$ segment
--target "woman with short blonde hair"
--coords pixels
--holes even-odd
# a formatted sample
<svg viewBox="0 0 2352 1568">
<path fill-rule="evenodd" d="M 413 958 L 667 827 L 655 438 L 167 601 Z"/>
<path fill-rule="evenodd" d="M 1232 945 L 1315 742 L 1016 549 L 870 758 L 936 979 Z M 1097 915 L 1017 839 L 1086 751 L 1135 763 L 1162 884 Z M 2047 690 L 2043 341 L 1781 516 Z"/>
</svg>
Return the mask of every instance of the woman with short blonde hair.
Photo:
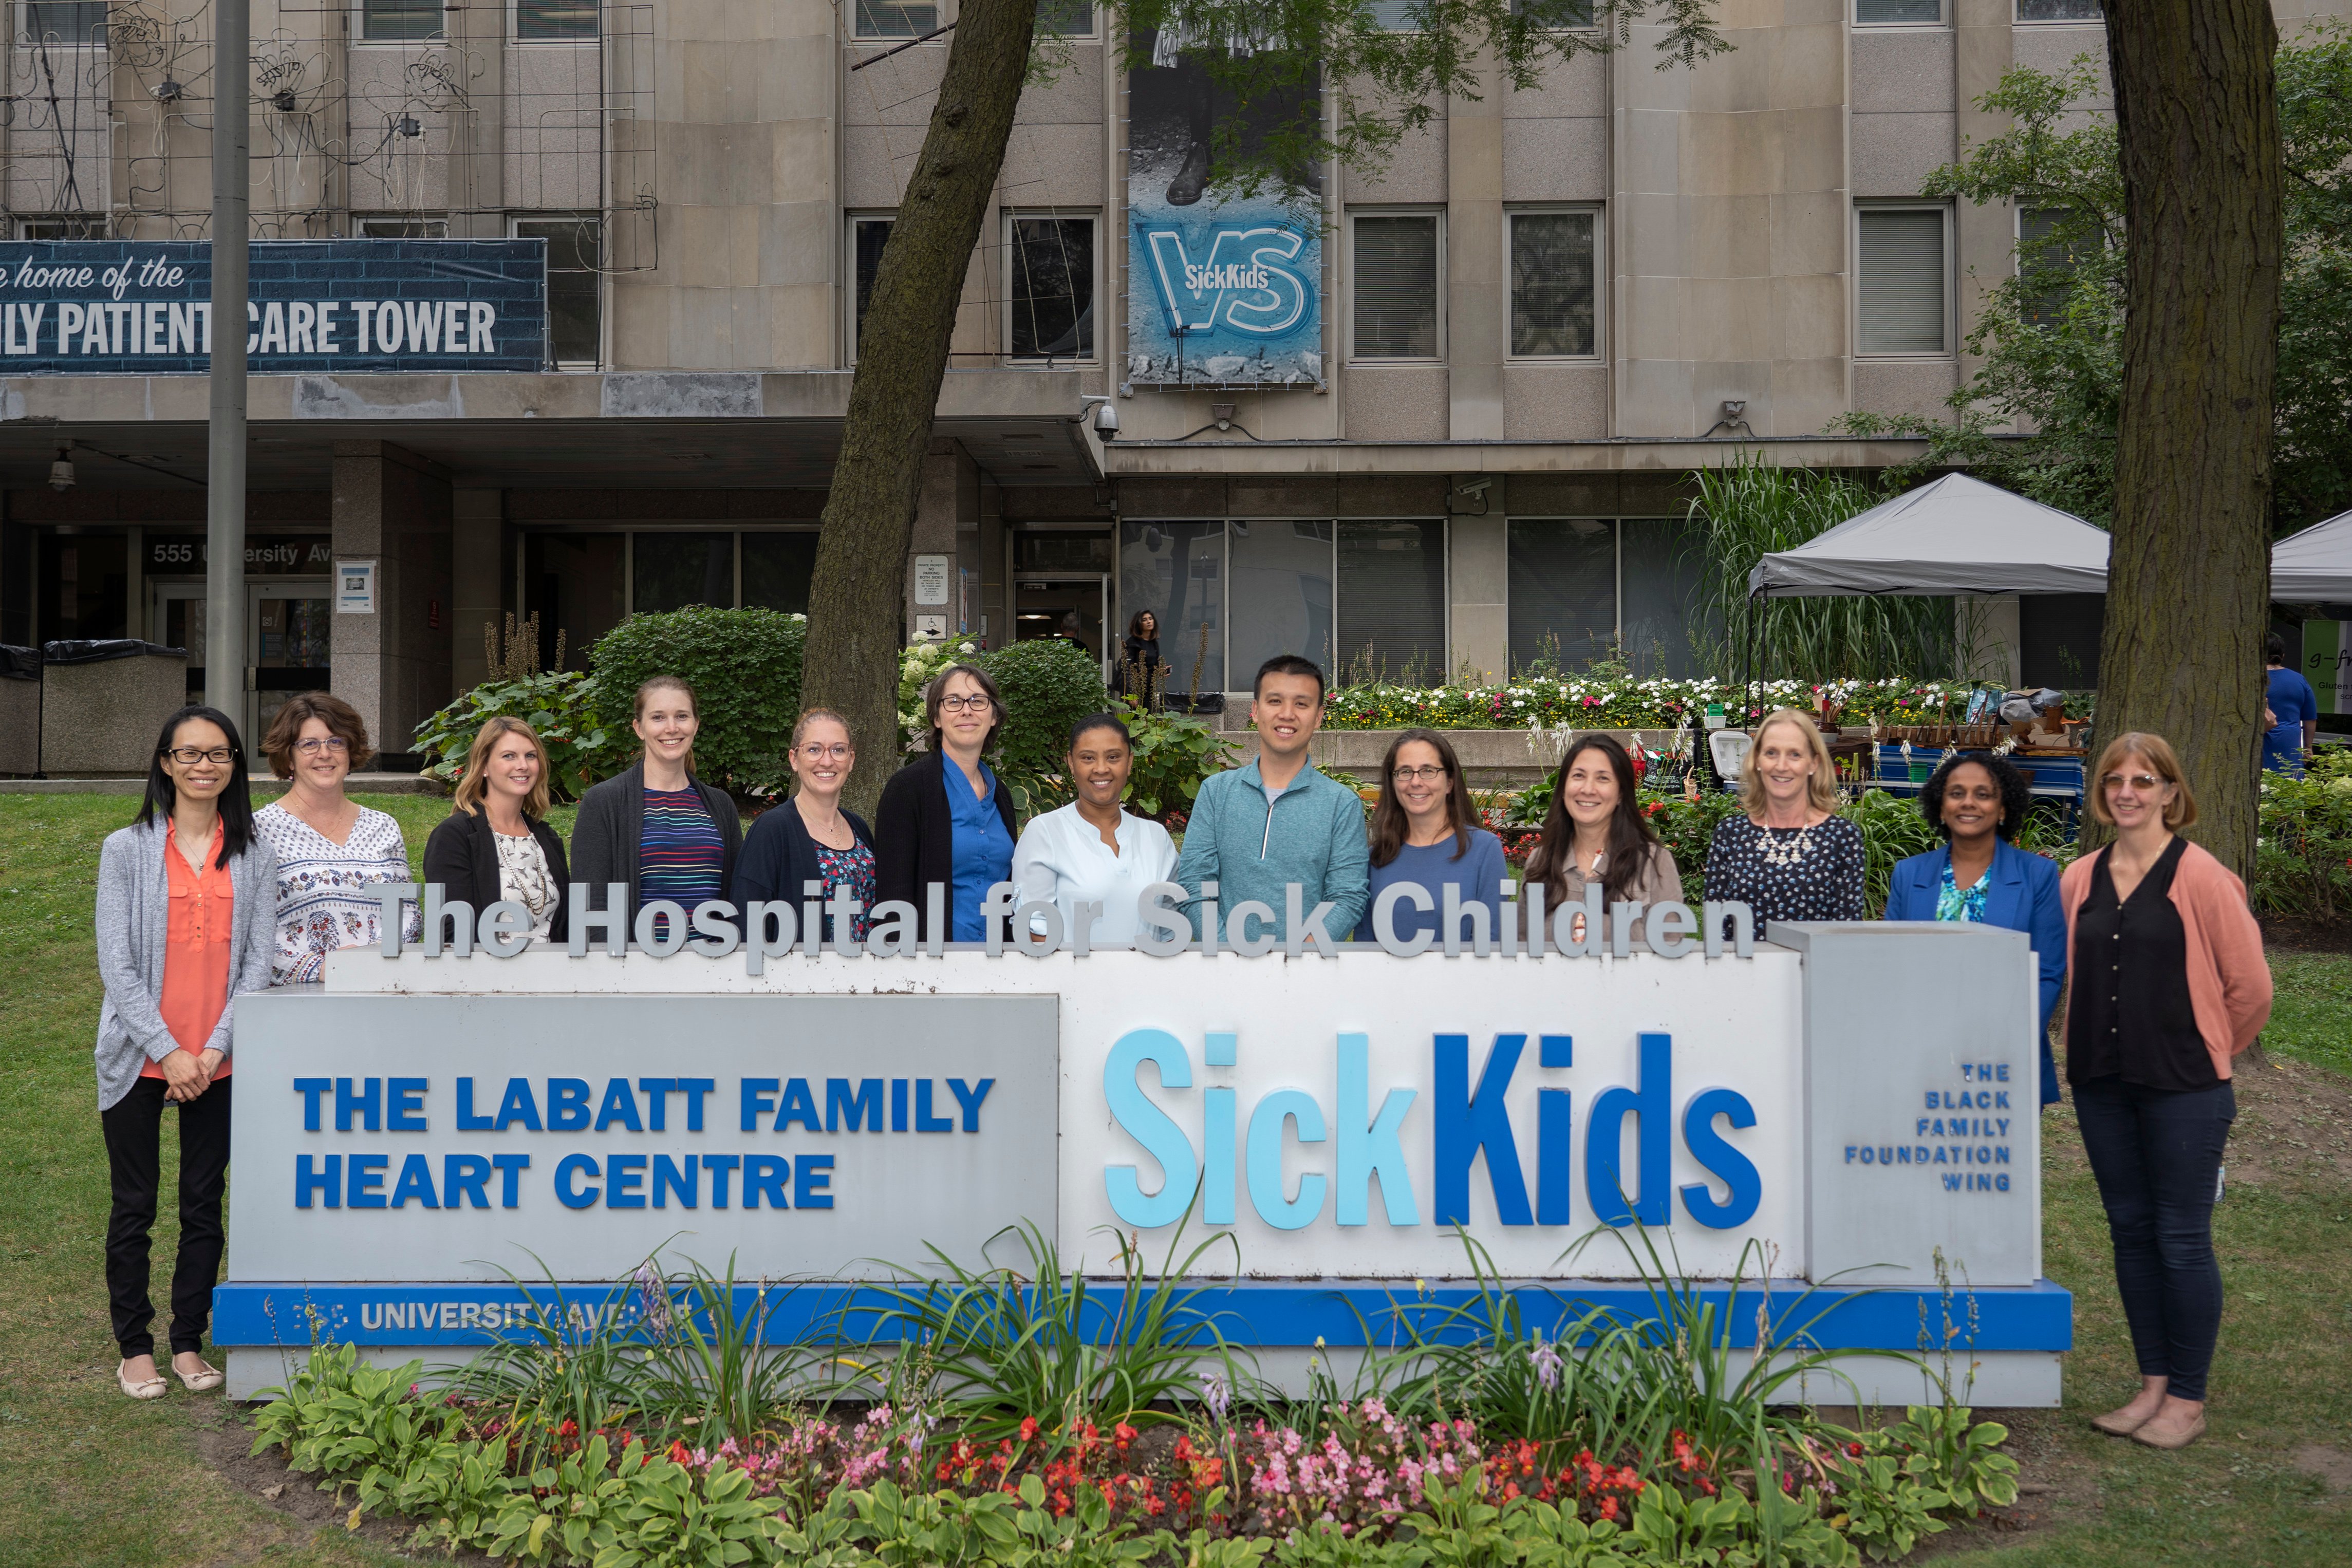
<svg viewBox="0 0 2352 1568">
<path fill-rule="evenodd" d="M 550 766 L 543 744 L 528 722 L 502 714 L 486 721 L 473 742 L 455 793 L 451 815 L 430 835 L 424 855 L 424 881 L 443 887 L 446 898 L 467 900 L 478 912 L 496 902 L 520 903 L 531 914 L 534 937 L 564 942 L 570 933 L 562 893 L 570 878 L 562 839 L 544 819 L 551 806 Z"/>
<path fill-rule="evenodd" d="M 1705 873 L 1705 897 L 1709 901 L 1745 901 L 1753 910 L 1756 934 L 1762 937 L 1774 921 L 1859 921 L 1865 918 L 1864 842 L 1855 824 L 1835 813 L 1840 801 L 1829 752 L 1811 715 L 1783 707 L 1762 719 L 1742 764 L 1738 789 L 1743 812 L 1721 822 L 1713 837 Z"/>
</svg>

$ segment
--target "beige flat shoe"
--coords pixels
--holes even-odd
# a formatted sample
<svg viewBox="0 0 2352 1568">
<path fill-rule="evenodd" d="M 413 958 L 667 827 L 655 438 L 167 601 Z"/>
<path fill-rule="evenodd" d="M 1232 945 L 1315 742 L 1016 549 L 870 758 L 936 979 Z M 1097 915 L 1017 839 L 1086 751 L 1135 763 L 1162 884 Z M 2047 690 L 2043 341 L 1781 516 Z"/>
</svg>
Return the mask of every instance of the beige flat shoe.
<svg viewBox="0 0 2352 1568">
<path fill-rule="evenodd" d="M 2095 1428 L 2110 1435 L 2119 1436 L 2129 1436 L 2150 1417 L 2131 1415 L 2123 1408 L 2091 1417 L 2090 1423 Z"/>
<path fill-rule="evenodd" d="M 199 1370 L 192 1373 L 182 1373 L 174 1364 L 173 1373 L 190 1393 L 208 1392 L 222 1386 L 226 1380 L 225 1372 L 200 1362 Z"/>
<path fill-rule="evenodd" d="M 2146 1425 L 2131 1433 L 2132 1440 L 2152 1448 L 2168 1451 L 2185 1448 L 2203 1436 L 2207 1428 L 2205 1417 L 2200 1414 L 2186 1427 L 2152 1433 Z"/>
<path fill-rule="evenodd" d="M 148 1401 L 162 1398 L 167 1391 L 168 1384 L 162 1376 L 135 1381 L 129 1379 L 118 1366 L 118 1386 L 126 1396 L 134 1400 Z"/>
</svg>

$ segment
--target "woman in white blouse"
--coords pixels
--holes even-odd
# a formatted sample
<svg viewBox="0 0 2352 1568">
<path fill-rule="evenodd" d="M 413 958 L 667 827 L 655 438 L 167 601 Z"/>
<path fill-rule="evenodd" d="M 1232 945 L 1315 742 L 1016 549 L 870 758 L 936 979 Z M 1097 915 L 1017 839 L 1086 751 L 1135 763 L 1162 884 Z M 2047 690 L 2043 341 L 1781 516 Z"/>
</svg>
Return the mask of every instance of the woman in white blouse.
<svg viewBox="0 0 2352 1568">
<path fill-rule="evenodd" d="M 276 775 L 290 781 L 285 795 L 254 815 L 255 834 L 278 856 L 278 932 L 271 984 L 280 985 L 319 982 L 327 954 L 341 947 L 373 946 L 381 941 L 382 910 L 375 885 L 413 880 L 404 843 L 397 823 L 388 815 L 360 806 L 343 793 L 346 777 L 373 756 L 364 723 L 350 704 L 326 692 L 308 692 L 289 698 L 269 726 L 262 746 Z M 413 940 L 420 930 L 417 905 L 404 905 L 404 936 Z"/>
<path fill-rule="evenodd" d="M 500 900 L 520 904 L 530 913 L 534 939 L 562 943 L 569 936 L 562 895 L 570 878 L 562 839 L 544 819 L 551 806 L 551 784 L 543 744 L 529 724 L 508 715 L 488 720 L 476 737 L 454 794 L 451 816 L 430 833 L 423 856 L 425 884 L 442 886 L 444 899 L 466 900 L 478 912 Z"/>
<path fill-rule="evenodd" d="M 1134 763 L 1131 735 L 1118 719 L 1107 713 L 1089 716 L 1074 727 L 1066 765 L 1078 796 L 1072 804 L 1030 820 L 1016 846 L 1012 872 L 1022 902 L 1051 902 L 1059 909 L 1066 933 L 1074 929 L 1076 906 L 1082 901 L 1098 904 L 1088 943 L 1095 949 L 1133 945 L 1139 928 L 1138 906 L 1144 889 L 1172 877 L 1177 857 L 1171 836 L 1159 823 L 1124 812 L 1121 804 Z"/>
</svg>

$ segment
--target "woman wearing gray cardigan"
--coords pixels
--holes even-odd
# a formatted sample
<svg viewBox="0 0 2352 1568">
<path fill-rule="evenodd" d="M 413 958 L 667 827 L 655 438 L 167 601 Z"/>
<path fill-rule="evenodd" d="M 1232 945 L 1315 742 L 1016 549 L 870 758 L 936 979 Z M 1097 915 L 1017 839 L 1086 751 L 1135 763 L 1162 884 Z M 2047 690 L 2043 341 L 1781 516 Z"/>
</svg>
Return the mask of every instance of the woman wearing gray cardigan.
<svg viewBox="0 0 2352 1568">
<path fill-rule="evenodd" d="M 200 1355 L 223 1247 L 221 1206 L 229 1155 L 233 999 L 269 985 L 276 914 L 275 856 L 254 834 L 245 755 L 231 721 L 214 709 L 190 705 L 166 721 L 154 751 L 144 800 L 134 824 L 108 837 L 102 847 L 96 895 L 96 944 L 104 994 L 94 1056 L 112 1195 L 105 1263 L 122 1391 L 132 1399 L 157 1399 L 167 1390 L 154 1362 L 149 1279 L 150 1240 L 161 1180 L 160 1131 L 165 1105 L 180 1109 L 179 1243 L 173 1284 L 173 1369 L 191 1393 L 217 1388 L 225 1379 Z"/>
</svg>

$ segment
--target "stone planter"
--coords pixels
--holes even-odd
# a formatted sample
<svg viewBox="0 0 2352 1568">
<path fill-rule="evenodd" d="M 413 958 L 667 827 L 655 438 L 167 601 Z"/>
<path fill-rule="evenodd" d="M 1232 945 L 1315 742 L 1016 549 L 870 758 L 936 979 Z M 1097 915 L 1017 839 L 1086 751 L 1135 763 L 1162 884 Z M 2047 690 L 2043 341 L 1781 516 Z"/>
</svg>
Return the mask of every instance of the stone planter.
<svg viewBox="0 0 2352 1568">
<path fill-rule="evenodd" d="M 1525 729 L 1439 731 L 1454 748 L 1470 784 L 1482 788 L 1524 785 L 1540 780 L 1552 770 L 1572 736 L 1596 732 L 1610 733 L 1630 748 L 1639 746 L 1667 752 L 1675 742 L 1676 731 L 1671 730 L 1544 731 L 1540 737 Z M 1346 772 L 1370 784 L 1377 782 L 1381 764 L 1400 730 L 1326 731 L 1315 736 L 1312 754 L 1318 766 Z M 1257 753 L 1256 732 L 1244 730 L 1226 735 L 1240 745 L 1234 765 L 1244 765 Z"/>
</svg>

